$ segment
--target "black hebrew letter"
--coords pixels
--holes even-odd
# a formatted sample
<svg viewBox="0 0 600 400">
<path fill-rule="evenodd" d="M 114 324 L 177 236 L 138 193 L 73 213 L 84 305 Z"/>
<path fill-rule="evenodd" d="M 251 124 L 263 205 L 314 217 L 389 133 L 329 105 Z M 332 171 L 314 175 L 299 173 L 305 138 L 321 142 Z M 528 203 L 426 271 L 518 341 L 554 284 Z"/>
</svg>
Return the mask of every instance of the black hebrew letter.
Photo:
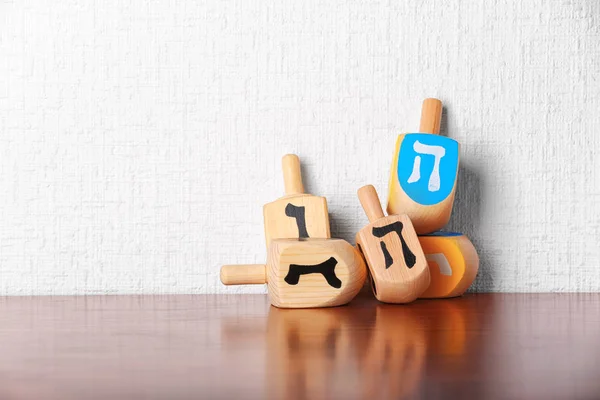
<svg viewBox="0 0 600 400">
<path fill-rule="evenodd" d="M 330 257 L 328 260 L 316 265 L 306 265 L 290 264 L 288 273 L 284 279 L 284 281 L 290 285 L 294 285 L 299 284 L 300 276 L 303 275 L 315 273 L 319 273 L 323 275 L 329 285 L 337 289 L 341 288 L 342 284 L 341 280 L 335 275 L 335 268 L 338 262 L 334 257 Z"/>
<path fill-rule="evenodd" d="M 381 241 L 380 244 L 382 251 L 384 255 L 385 261 L 385 268 L 388 269 L 393 263 L 393 258 L 387 249 L 385 242 Z"/>
<path fill-rule="evenodd" d="M 393 223 L 382 227 L 373 227 L 372 232 L 373 235 L 379 238 L 383 237 L 389 233 L 394 232 L 397 234 L 401 241 L 403 254 L 405 263 L 409 269 L 415 265 L 416 261 L 416 257 L 409 248 L 402 235 L 403 224 L 398 221 Z M 384 255 L 386 259 L 386 270 L 394 262 L 383 242 L 381 242 Z M 388 261 L 389 261 L 387 256 L 390 256 L 391 262 L 388 266 Z"/>
<path fill-rule="evenodd" d="M 285 209 L 285 213 L 287 217 L 295 218 L 298 229 L 299 234 L 299 238 L 308 238 L 309 236 L 306 228 L 305 215 L 305 206 L 296 206 L 290 203 L 288 203 Z"/>
</svg>

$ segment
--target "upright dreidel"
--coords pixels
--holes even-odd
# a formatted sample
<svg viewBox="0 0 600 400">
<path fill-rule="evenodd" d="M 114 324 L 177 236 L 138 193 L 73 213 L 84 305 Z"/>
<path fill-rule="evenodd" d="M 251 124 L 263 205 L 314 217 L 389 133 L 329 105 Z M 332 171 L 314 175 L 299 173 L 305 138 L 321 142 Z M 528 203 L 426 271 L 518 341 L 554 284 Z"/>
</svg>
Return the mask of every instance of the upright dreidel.
<svg viewBox="0 0 600 400">
<path fill-rule="evenodd" d="M 419 236 L 419 241 L 427 259 L 431 276 L 431 285 L 418 297 L 425 298 L 444 298 L 460 296 L 466 291 L 476 278 L 479 266 L 479 257 L 472 243 L 464 234 L 455 232 L 435 232 L 435 233 Z"/>
<path fill-rule="evenodd" d="M 304 193 L 299 159 L 297 155 L 289 154 L 282 157 L 282 165 L 285 188 L 285 196 L 273 202 L 266 204 L 263 209 L 264 217 L 264 225 L 266 242 L 268 247 L 272 239 L 297 238 L 330 238 L 330 228 L 327 204 L 326 198 Z"/>
<path fill-rule="evenodd" d="M 405 215 L 392 215 L 384 216 L 378 196 L 375 189 L 371 184 L 358 189 L 358 196 L 364 210 L 370 222 L 367 226 L 360 230 L 356 236 L 357 245 L 365 258 L 371 274 L 373 293 L 378 300 L 389 303 L 405 303 L 413 301 L 426 290 L 430 282 L 430 276 L 427 262 L 416 233 L 409 217 Z"/>
<path fill-rule="evenodd" d="M 362 288 L 366 277 L 366 268 L 362 258 L 355 248 L 345 241 L 340 239 L 273 239 L 269 247 L 266 265 L 226 265 L 221 268 L 220 277 L 224 285 L 258 284 L 267 283 L 271 304 L 281 308 L 301 308 L 338 306 L 350 302 Z"/>
<path fill-rule="evenodd" d="M 387 210 L 389 214 L 406 214 L 411 220 L 418 234 L 430 233 L 440 229 L 448 223 L 452 210 L 455 194 L 456 181 L 459 162 L 459 144 L 455 140 L 439 135 L 442 109 L 442 101 L 435 99 L 425 99 L 423 103 L 420 128 L 421 133 L 408 133 L 399 135 L 396 143 L 389 184 L 389 192 Z"/>
</svg>

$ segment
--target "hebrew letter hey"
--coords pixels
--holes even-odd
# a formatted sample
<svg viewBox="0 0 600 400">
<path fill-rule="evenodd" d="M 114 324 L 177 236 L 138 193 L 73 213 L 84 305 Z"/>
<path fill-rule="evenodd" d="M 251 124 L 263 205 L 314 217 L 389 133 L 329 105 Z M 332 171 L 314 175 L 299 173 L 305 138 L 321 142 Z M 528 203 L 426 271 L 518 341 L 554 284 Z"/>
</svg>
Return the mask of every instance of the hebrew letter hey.
<svg viewBox="0 0 600 400">
<path fill-rule="evenodd" d="M 401 242 L 404 259 L 406 266 L 410 269 L 415 265 L 416 261 L 416 257 L 409 248 L 407 244 L 402 235 L 403 224 L 399 221 L 393 223 L 382 227 L 373 227 L 372 234 L 377 237 L 380 238 L 390 233 L 395 232 L 398 236 Z M 386 270 L 393 264 L 393 259 L 384 243 L 381 241 L 382 249 L 386 262 Z"/>
<path fill-rule="evenodd" d="M 441 158 L 445 156 L 445 149 L 440 146 L 429 145 L 421 143 L 417 140 L 413 145 L 413 148 L 416 153 L 424 155 L 432 155 L 435 157 L 434 166 L 429 178 L 428 187 L 428 191 L 435 192 L 440 189 L 440 170 L 439 172 Z M 407 181 L 409 183 L 418 182 L 421 177 L 420 169 L 421 163 L 421 156 L 416 156 L 414 160 L 413 170 Z"/>
</svg>

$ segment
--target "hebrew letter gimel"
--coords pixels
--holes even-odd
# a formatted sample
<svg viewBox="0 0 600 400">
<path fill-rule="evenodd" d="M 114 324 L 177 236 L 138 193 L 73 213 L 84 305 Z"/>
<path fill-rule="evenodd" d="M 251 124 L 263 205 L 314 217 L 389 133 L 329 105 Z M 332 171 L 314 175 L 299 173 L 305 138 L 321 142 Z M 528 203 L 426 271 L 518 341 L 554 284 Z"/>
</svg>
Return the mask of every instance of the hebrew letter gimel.
<svg viewBox="0 0 600 400">
<path fill-rule="evenodd" d="M 413 145 L 413 148 L 416 153 L 424 155 L 433 155 L 435 159 L 433 169 L 430 175 L 428 185 L 428 190 L 431 192 L 435 192 L 439 190 L 441 185 L 440 178 L 440 161 L 445 155 L 445 151 L 444 147 L 424 144 L 416 140 Z M 416 156 L 414 161 L 412 173 L 406 182 L 410 183 L 414 183 L 419 181 L 421 177 L 421 156 Z"/>
<path fill-rule="evenodd" d="M 398 221 L 390 224 L 382 227 L 373 227 L 372 232 L 373 235 L 379 238 L 381 238 L 390 233 L 395 232 L 398 236 L 401 242 L 404 259 L 406 266 L 410 269 L 415 265 L 416 261 L 416 256 L 412 252 L 408 246 L 402 235 L 403 224 Z M 382 240 L 381 246 L 385 259 L 386 265 L 386 269 L 390 267 L 393 263 L 393 259 Z"/>
</svg>

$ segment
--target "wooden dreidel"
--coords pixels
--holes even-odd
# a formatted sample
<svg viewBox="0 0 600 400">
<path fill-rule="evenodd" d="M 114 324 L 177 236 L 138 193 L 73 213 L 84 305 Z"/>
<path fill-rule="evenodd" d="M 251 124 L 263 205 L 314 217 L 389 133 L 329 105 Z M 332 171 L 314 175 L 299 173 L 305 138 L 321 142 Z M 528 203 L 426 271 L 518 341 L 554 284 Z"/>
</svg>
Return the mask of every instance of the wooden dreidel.
<svg viewBox="0 0 600 400">
<path fill-rule="evenodd" d="M 327 202 L 324 197 L 315 196 L 305 193 L 301 175 L 300 162 L 298 156 L 291 154 L 287 154 L 282 159 L 282 165 L 285 188 L 285 196 L 273 202 L 266 204 L 263 209 L 265 236 L 268 247 L 272 239 L 295 238 L 330 238 L 330 229 Z"/>
<path fill-rule="evenodd" d="M 370 271 L 371 275 L 373 293 L 378 300 L 389 303 L 406 303 L 414 300 L 428 288 L 430 281 L 430 277 L 426 259 L 410 219 L 405 215 L 392 215 L 384 216 L 378 196 L 375 189 L 372 185 L 366 185 L 358 190 L 359 199 L 370 223 L 358 232 L 356 239 L 357 245 L 363 254 Z"/>
<path fill-rule="evenodd" d="M 366 267 L 360 254 L 346 241 L 339 239 L 273 239 L 268 250 L 267 265 L 226 265 L 221 268 L 220 279 L 226 285 L 255 284 L 268 284 L 269 295 L 272 305 L 282 308 L 302 308 L 338 306 L 350 302 L 362 288 L 366 277 Z"/>
<path fill-rule="evenodd" d="M 468 289 L 475 279 L 479 266 L 479 257 L 472 243 L 464 234 L 455 232 L 436 232 L 431 234 L 419 236 L 419 241 L 428 262 L 431 278 L 431 283 L 428 289 L 418 297 L 422 298 L 444 298 L 460 296 Z"/>
<path fill-rule="evenodd" d="M 417 233 L 422 234 L 429 233 L 440 229 L 448 223 L 452 210 L 455 194 L 456 183 L 459 161 L 459 144 L 455 140 L 439 135 L 442 109 L 442 102 L 437 99 L 425 99 L 423 103 L 420 128 L 420 133 L 408 133 L 399 135 L 396 144 L 389 182 L 389 192 L 387 210 L 389 214 L 406 214 L 411 220 Z"/>
</svg>

